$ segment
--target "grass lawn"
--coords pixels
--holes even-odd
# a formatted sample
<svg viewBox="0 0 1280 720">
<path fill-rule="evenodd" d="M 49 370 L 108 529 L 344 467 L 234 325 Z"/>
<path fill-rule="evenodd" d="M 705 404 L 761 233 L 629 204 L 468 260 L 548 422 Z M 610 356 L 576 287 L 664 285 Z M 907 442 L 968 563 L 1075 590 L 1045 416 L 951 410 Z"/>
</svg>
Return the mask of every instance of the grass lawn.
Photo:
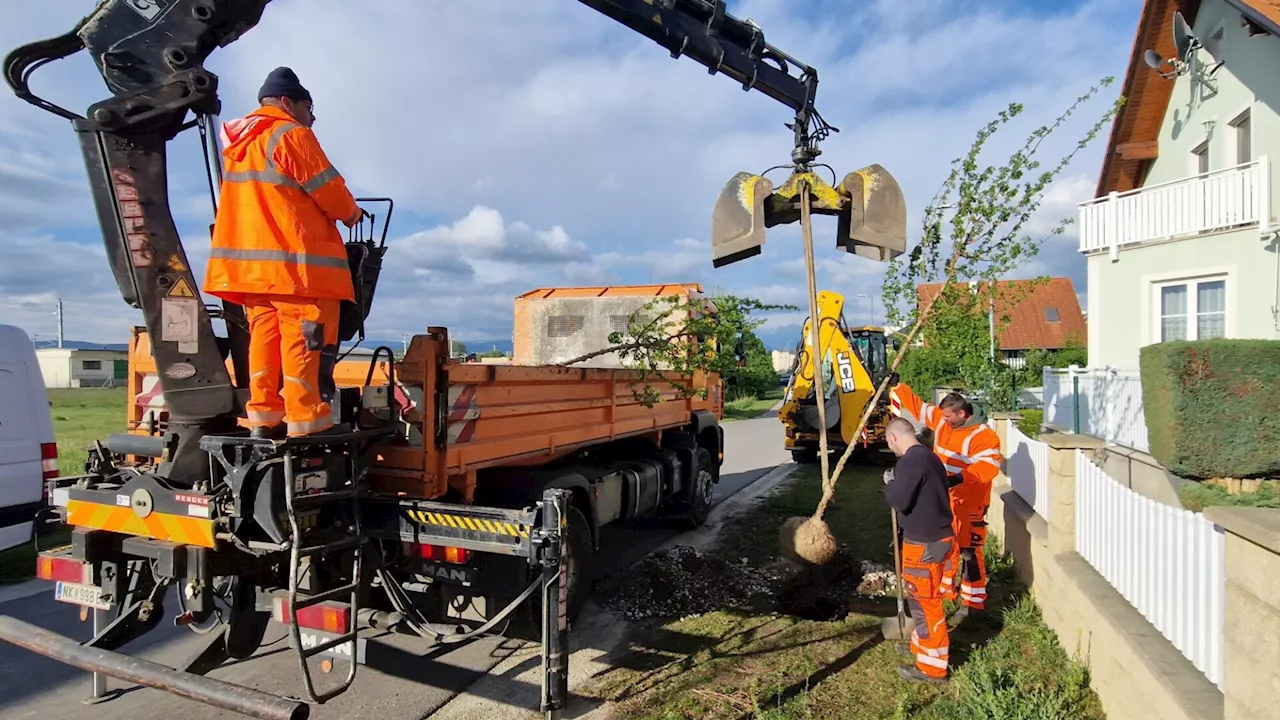
<svg viewBox="0 0 1280 720">
<path fill-rule="evenodd" d="M 63 475 L 71 475 L 80 473 L 87 458 L 87 451 L 94 441 L 109 434 L 125 431 L 126 393 L 125 388 L 87 389 L 47 389 L 58 452 L 59 471 Z M 0 553 L 0 584 L 18 582 L 35 576 L 35 549 L 31 544 L 26 544 Z M 70 528 L 40 538 L 40 548 L 47 549 L 68 544 L 70 540 Z"/>
<path fill-rule="evenodd" d="M 1263 484 L 1259 490 L 1250 492 L 1230 493 L 1226 488 L 1208 483 L 1194 483 L 1186 485 L 1179 491 L 1183 507 L 1194 512 L 1198 512 L 1209 506 L 1240 506 L 1249 507 L 1280 508 L 1280 482 L 1272 481 Z"/>
<path fill-rule="evenodd" d="M 80 473 L 87 458 L 87 452 L 94 442 L 112 433 L 124 432 L 126 428 L 126 388 L 71 388 L 67 389 L 49 389 L 47 393 L 52 405 L 50 410 L 59 453 L 58 457 L 60 474 L 71 475 Z"/>
<path fill-rule="evenodd" d="M 739 396 L 725 403 L 724 416 L 723 421 L 727 421 L 756 418 L 768 411 L 783 398 L 784 388 L 780 387 L 767 393 L 758 398 L 753 395 L 747 395 Z"/>
<path fill-rule="evenodd" d="M 987 561 L 992 570 L 988 611 L 966 619 L 951 635 L 952 680 L 947 686 L 916 685 L 897 676 L 896 666 L 909 661 L 880 636 L 879 619 L 895 614 L 895 599 L 849 596 L 847 606 L 822 615 L 792 611 L 784 601 L 769 607 L 734 607 L 689 617 L 652 621 L 632 636 L 628 654 L 581 692 L 613 702 L 619 716 L 630 720 L 743 719 L 762 720 L 923 718 L 927 720 L 1040 719 L 1104 720 L 1099 702 L 1088 686 L 1087 668 L 1068 657 L 1002 556 Z M 892 567 L 891 525 L 880 478 L 882 467 L 849 467 L 825 518 L 850 557 Z M 799 482 L 732 523 L 716 553 L 728 559 L 766 564 L 776 559 L 776 529 L 787 517 L 811 514 L 820 495 L 817 469 L 805 468 Z"/>
</svg>

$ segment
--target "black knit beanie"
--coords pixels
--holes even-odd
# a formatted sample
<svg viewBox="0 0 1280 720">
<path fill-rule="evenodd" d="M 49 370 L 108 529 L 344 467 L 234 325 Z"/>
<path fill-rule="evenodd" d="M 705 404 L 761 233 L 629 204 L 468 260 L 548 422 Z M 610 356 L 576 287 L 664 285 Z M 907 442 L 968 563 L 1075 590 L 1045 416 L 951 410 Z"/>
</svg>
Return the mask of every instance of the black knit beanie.
<svg viewBox="0 0 1280 720">
<path fill-rule="evenodd" d="M 296 101 L 313 102 L 310 93 L 303 87 L 294 71 L 287 67 L 278 67 L 269 73 L 258 93 L 258 102 L 267 97 L 285 97 Z"/>
</svg>

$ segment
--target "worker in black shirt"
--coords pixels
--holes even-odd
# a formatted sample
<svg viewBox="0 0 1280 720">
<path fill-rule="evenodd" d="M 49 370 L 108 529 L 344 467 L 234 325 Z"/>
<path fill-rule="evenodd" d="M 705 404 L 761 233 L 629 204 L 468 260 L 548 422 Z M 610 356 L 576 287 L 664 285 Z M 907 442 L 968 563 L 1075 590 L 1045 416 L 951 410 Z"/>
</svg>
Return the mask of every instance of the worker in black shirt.
<svg viewBox="0 0 1280 720">
<path fill-rule="evenodd" d="M 886 428 L 886 439 L 889 447 L 899 459 L 894 468 L 885 472 L 886 500 L 898 515 L 902 536 L 902 581 L 909 600 L 914 623 L 909 646 L 902 648 L 915 656 L 915 664 L 898 666 L 899 674 L 909 680 L 924 682 L 945 682 L 948 676 L 949 656 L 949 637 L 943 601 L 944 585 L 951 577 L 950 567 L 957 558 L 947 482 L 947 472 L 941 460 L 917 439 L 914 428 L 908 420 L 900 417 L 892 420 Z"/>
</svg>

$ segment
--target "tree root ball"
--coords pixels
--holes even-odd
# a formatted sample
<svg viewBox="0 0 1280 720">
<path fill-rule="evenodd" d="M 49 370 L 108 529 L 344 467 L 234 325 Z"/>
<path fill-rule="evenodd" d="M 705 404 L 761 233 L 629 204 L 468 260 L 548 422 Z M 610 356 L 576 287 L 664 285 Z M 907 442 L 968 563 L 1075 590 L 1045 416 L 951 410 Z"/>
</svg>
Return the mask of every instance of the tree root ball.
<svg viewBox="0 0 1280 720">
<path fill-rule="evenodd" d="M 824 565 L 832 560 L 837 552 L 837 543 L 828 526 L 824 521 L 810 517 L 792 517 L 782 524 L 779 533 L 780 552 L 783 557 L 796 563 L 814 565 Z"/>
</svg>

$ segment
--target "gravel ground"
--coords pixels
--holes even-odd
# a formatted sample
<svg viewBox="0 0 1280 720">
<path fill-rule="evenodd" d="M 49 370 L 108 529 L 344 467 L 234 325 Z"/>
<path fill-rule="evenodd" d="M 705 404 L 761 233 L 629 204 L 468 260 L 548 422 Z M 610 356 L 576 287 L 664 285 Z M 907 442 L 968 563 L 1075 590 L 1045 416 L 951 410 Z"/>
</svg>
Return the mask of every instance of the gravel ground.
<svg viewBox="0 0 1280 720">
<path fill-rule="evenodd" d="M 722 610 L 740 608 L 766 612 L 773 611 L 818 620 L 829 620 L 844 616 L 851 601 L 858 596 L 878 597 L 895 593 L 893 569 L 852 558 L 843 548 L 828 565 L 803 568 L 781 559 L 762 564 L 713 552 L 704 552 L 689 546 L 676 546 L 650 556 L 632 570 L 628 579 L 603 601 L 604 605 L 632 620 L 682 618 Z"/>
<path fill-rule="evenodd" d="M 770 567 L 755 566 L 745 558 L 728 559 L 687 546 L 676 546 L 650 556 L 632 570 L 630 579 L 622 584 L 618 591 L 604 600 L 605 606 L 620 612 L 630 620 L 683 617 L 738 607 L 758 607 L 768 605 L 789 573 L 785 565 L 775 564 Z"/>
</svg>

